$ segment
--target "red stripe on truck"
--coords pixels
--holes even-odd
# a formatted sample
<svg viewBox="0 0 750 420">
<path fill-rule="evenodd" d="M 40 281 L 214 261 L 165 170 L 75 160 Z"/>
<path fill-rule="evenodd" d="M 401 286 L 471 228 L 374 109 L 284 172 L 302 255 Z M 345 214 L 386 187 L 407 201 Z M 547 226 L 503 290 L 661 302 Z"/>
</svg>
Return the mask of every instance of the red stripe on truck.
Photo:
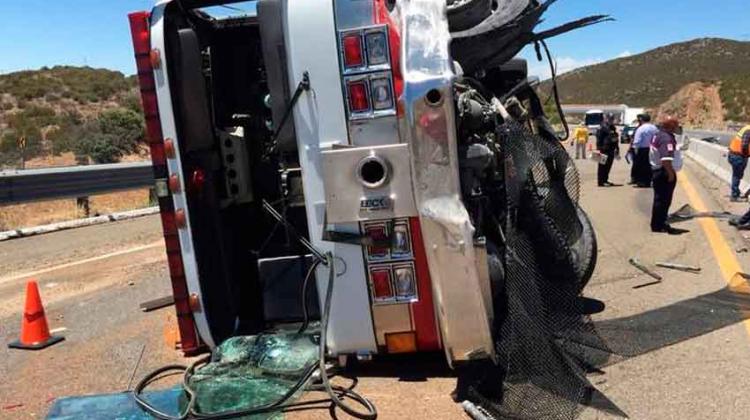
<svg viewBox="0 0 750 420">
<path fill-rule="evenodd" d="M 145 119 L 147 135 L 150 148 L 155 179 L 166 179 L 168 174 L 162 130 L 159 114 L 155 83 L 150 56 L 151 45 L 150 38 L 149 12 L 136 12 L 128 15 L 130 24 L 137 67 L 139 84 Z M 202 352 L 205 347 L 198 336 L 193 315 L 189 303 L 189 297 L 174 214 L 174 207 L 171 195 L 159 198 L 159 204 L 170 275 L 180 336 L 180 345 L 184 355 L 189 356 Z"/>
</svg>

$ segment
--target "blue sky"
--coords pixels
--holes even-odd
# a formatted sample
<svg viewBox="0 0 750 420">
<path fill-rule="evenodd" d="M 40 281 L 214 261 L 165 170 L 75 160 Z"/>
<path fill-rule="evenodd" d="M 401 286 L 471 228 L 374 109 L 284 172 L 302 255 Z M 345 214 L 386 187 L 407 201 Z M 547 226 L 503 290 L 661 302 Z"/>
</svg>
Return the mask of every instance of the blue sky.
<svg viewBox="0 0 750 420">
<path fill-rule="evenodd" d="M 548 42 L 562 71 L 624 55 L 637 53 L 669 43 L 707 36 L 723 37 L 750 41 L 750 26 L 748 22 L 749 0 L 559 0 L 551 8 L 541 28 L 546 28 L 590 14 L 603 13 L 612 15 L 618 20 L 558 37 Z M 1 0 L 0 11 L 3 20 L 0 26 L 0 73 L 63 64 L 111 68 L 130 74 L 135 73 L 127 18 L 127 12 L 148 9 L 154 4 L 154 0 Z M 525 51 L 524 56 L 532 60 L 532 72 L 543 76 L 547 74 L 546 66 L 536 63 L 531 51 Z"/>
<path fill-rule="evenodd" d="M 551 39 L 548 44 L 558 63 L 558 68 L 563 71 L 621 56 L 636 54 L 667 44 L 703 37 L 718 37 L 750 41 L 750 27 L 747 18 L 750 7 L 748 0 L 559 0 L 547 11 L 546 20 L 538 27 L 543 30 L 585 16 L 595 14 L 608 14 L 615 18 L 616 22 L 608 22 L 582 29 Z M 544 76 L 549 74 L 548 64 L 537 63 L 533 49 L 527 48 L 522 55 L 529 60 L 531 72 Z"/>
</svg>

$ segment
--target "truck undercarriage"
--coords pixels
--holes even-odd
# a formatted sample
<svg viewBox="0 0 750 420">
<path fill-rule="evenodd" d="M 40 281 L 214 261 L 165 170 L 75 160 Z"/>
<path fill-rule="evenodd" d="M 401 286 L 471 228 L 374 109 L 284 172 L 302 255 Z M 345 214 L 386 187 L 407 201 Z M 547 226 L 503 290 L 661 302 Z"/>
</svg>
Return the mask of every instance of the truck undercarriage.
<svg viewBox="0 0 750 420">
<path fill-rule="evenodd" d="M 607 351 L 586 316 L 590 305 L 580 294 L 593 273 L 597 252 L 593 227 L 578 203 L 578 175 L 546 115 L 525 61 L 512 58 L 529 42 L 545 49 L 544 38 L 605 19 L 599 15 L 535 35 L 532 31 L 552 1 L 447 1 L 414 0 L 357 2 L 340 0 L 290 4 L 282 0 L 259 0 L 256 13 L 235 17 L 213 18 L 205 7 L 233 2 L 183 0 L 161 2 L 150 15 L 131 15 L 144 100 L 157 179 L 174 290 L 185 352 L 195 353 L 233 337 L 258 334 L 284 326 L 323 321 L 322 342 L 328 357 L 444 350 L 448 362 L 460 372 L 457 398 L 483 402 L 497 413 L 530 413 L 524 395 L 530 385 L 551 394 L 550 406 L 586 403 L 576 393 L 598 394 L 583 376 L 587 348 Z M 522 386 L 503 388 L 503 384 L 526 378 Z"/>
</svg>

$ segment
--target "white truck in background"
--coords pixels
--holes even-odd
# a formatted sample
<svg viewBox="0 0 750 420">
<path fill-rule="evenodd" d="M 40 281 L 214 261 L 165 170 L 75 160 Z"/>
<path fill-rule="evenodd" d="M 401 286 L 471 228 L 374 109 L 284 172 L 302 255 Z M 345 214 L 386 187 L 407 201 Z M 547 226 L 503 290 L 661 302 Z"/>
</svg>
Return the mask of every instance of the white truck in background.
<svg viewBox="0 0 750 420">
<path fill-rule="evenodd" d="M 645 112 L 645 108 L 626 107 L 623 113 L 623 118 L 620 122 L 620 124 L 625 125 L 637 125 L 637 118 L 639 114 L 643 114 Z"/>
</svg>

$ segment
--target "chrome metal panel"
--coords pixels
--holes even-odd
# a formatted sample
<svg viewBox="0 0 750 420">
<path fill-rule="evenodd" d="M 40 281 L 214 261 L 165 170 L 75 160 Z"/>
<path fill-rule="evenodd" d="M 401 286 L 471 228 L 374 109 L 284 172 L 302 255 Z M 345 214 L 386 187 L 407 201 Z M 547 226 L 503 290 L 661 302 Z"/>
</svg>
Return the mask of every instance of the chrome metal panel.
<svg viewBox="0 0 750 420">
<path fill-rule="evenodd" d="M 364 120 L 373 121 L 381 117 L 396 116 L 396 102 L 391 73 L 389 71 L 385 72 L 369 73 L 343 77 L 343 84 L 347 102 L 347 110 L 350 121 L 350 125 L 354 125 L 358 121 Z M 347 89 L 347 85 L 352 82 L 364 82 L 369 96 L 371 96 L 371 79 L 388 79 L 389 83 L 389 89 L 392 100 L 392 105 L 391 107 L 378 110 L 374 108 L 372 97 L 370 99 L 370 104 L 368 110 L 364 111 L 351 111 L 349 103 L 350 100 Z"/>
<path fill-rule="evenodd" d="M 376 334 L 377 344 L 380 346 L 386 346 L 385 335 L 389 333 L 405 332 L 414 330 L 411 321 L 410 306 L 407 302 L 406 304 L 388 305 L 379 305 L 373 307 L 373 320 Z"/>
<path fill-rule="evenodd" d="M 404 79 L 403 105 L 406 115 L 403 127 L 410 146 L 415 194 L 430 272 L 436 311 L 443 343 L 449 363 L 495 356 L 491 331 L 491 325 L 482 292 L 481 274 L 477 268 L 477 257 L 473 244 L 474 228 L 460 198 L 457 151 L 452 85 L 455 76 L 449 50 L 450 37 L 446 16 L 446 4 L 444 0 L 404 0 L 399 2 L 402 30 L 401 60 Z"/>
<path fill-rule="evenodd" d="M 338 29 L 350 29 L 372 24 L 374 17 L 374 13 L 373 0 L 334 0 L 335 9 L 336 23 Z"/>
<path fill-rule="evenodd" d="M 375 119 L 361 120 L 350 123 L 350 135 L 354 146 L 371 146 L 393 144 L 400 143 L 400 139 L 398 133 L 398 121 L 395 115 Z"/>
<path fill-rule="evenodd" d="M 326 213 L 328 223 L 339 223 L 398 218 L 399 217 L 412 217 L 417 215 L 412 188 L 411 169 L 408 144 L 396 144 L 394 145 L 334 149 L 321 152 L 322 165 L 324 174 L 323 181 L 326 194 Z M 367 188 L 358 178 L 357 168 L 362 160 L 372 156 L 380 158 L 386 162 L 389 174 L 387 182 L 379 188 Z M 365 203 L 371 200 L 383 200 L 391 203 L 376 210 Z"/>
<path fill-rule="evenodd" d="M 348 75 L 379 71 L 388 71 L 391 69 L 389 35 L 386 25 L 373 25 L 371 20 L 366 26 L 354 29 L 339 30 L 339 55 L 342 73 Z M 344 47 L 342 43 L 346 35 L 356 35 L 360 37 L 362 41 L 362 50 L 364 62 L 362 66 L 350 68 L 346 68 L 344 61 Z M 385 55 L 387 58 L 386 62 L 380 63 L 371 63 L 369 57 L 364 36 L 368 34 L 380 32 L 384 36 L 386 41 L 385 46 Z"/>
</svg>

